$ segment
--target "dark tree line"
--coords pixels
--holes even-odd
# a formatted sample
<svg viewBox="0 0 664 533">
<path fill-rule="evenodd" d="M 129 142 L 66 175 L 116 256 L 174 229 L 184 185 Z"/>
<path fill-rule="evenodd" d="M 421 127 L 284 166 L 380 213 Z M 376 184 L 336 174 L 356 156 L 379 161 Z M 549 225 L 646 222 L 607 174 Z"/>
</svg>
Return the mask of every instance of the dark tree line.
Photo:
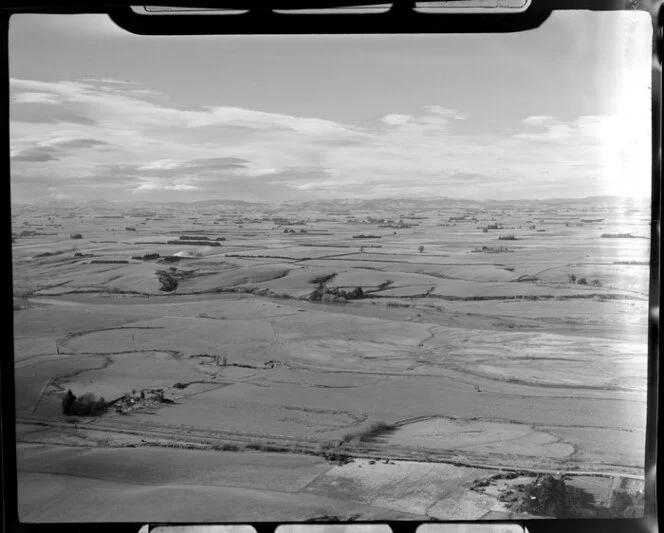
<svg viewBox="0 0 664 533">
<path fill-rule="evenodd" d="M 62 413 L 66 415 L 85 416 L 94 416 L 102 414 L 106 410 L 107 406 L 103 396 L 96 401 L 94 394 L 90 393 L 85 394 L 78 397 L 73 394 L 71 390 L 68 390 L 62 401 Z"/>
</svg>

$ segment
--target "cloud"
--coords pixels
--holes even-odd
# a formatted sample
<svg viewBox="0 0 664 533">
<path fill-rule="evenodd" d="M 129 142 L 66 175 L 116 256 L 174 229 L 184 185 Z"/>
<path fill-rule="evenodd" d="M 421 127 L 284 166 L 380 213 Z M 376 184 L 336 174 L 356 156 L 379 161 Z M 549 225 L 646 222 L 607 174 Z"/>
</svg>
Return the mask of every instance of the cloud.
<svg viewBox="0 0 664 533">
<path fill-rule="evenodd" d="M 61 150 L 80 149 L 104 146 L 109 144 L 99 140 L 88 138 L 57 138 L 44 143 L 45 146 L 56 147 Z"/>
<path fill-rule="evenodd" d="M 158 191 L 191 191 L 199 189 L 195 185 L 191 185 L 186 183 L 177 183 L 167 182 L 159 178 L 150 178 L 146 179 L 141 179 L 141 183 L 130 191 L 133 193 L 149 192 Z"/>
<path fill-rule="evenodd" d="M 131 85 L 135 83 L 133 82 L 124 80 L 120 80 L 108 78 L 83 78 L 81 81 L 88 83 L 113 84 L 111 85 Z"/>
<path fill-rule="evenodd" d="M 540 124 L 545 127 L 544 131 L 534 132 L 525 132 L 514 135 L 514 138 L 527 139 L 546 142 L 553 141 L 560 141 L 571 137 L 575 132 L 573 126 L 565 123 L 556 123 L 552 120 L 543 122 Z"/>
<path fill-rule="evenodd" d="M 468 172 L 456 172 L 451 174 L 449 180 L 467 184 L 474 183 L 487 183 L 492 181 L 491 177 L 485 174 L 476 173 Z"/>
<path fill-rule="evenodd" d="M 154 161 L 147 164 L 141 166 L 136 169 L 138 170 L 169 170 L 178 168 L 181 162 L 173 160 L 167 159 L 162 160 Z"/>
<path fill-rule="evenodd" d="M 58 103 L 58 98 L 53 94 L 41 92 L 24 92 L 20 93 L 13 97 L 13 102 L 17 104 L 33 104 L 37 103 L 48 104 L 54 104 Z"/>
<path fill-rule="evenodd" d="M 33 148 L 21 151 L 15 150 L 10 156 L 12 161 L 20 162 L 20 161 L 37 163 L 41 163 L 51 161 L 56 161 L 60 158 L 56 157 L 57 150 L 46 146 L 38 146 Z"/>
<path fill-rule="evenodd" d="M 59 105 L 53 105 L 50 103 L 36 102 L 29 106 L 19 106 L 11 108 L 11 118 L 15 124 L 47 124 L 58 125 L 65 124 L 89 126 L 96 126 L 95 121 L 91 118 L 73 110 Z"/>
<path fill-rule="evenodd" d="M 546 169 L 553 175 L 552 179 L 558 181 L 561 193 L 582 190 L 589 194 L 607 194 L 647 196 L 650 192 L 651 153 L 649 113 L 645 109 L 640 112 L 629 112 L 622 110 L 612 115 L 584 115 L 568 121 L 557 120 L 552 117 L 536 117 L 543 120 L 529 120 L 528 126 L 537 125 L 538 131 L 525 131 L 514 135 L 504 143 L 508 152 L 520 154 L 513 167 L 526 164 L 536 168 L 542 175 Z"/>
<path fill-rule="evenodd" d="M 63 194 L 115 196 L 134 194 L 162 199 L 180 194 L 199 199 L 231 195 L 268 200 L 325 197 L 363 197 L 410 194 L 478 197 L 529 194 L 553 183 L 559 197 L 572 190 L 596 194 L 628 192 L 624 176 L 630 176 L 630 188 L 649 191 L 649 129 L 646 112 L 580 116 L 568 121 L 542 114 L 522 118 L 509 128 L 435 104 L 414 108 L 412 114 L 387 113 L 373 123 L 347 124 L 316 117 L 307 117 L 218 105 L 186 107 L 171 101 L 167 95 L 117 80 L 44 81 L 12 79 L 11 128 L 12 152 L 12 179 L 15 190 L 54 186 Z"/>
<path fill-rule="evenodd" d="M 381 122 L 393 126 L 401 126 L 420 127 L 424 126 L 443 127 L 447 125 L 451 120 L 465 120 L 467 116 L 454 110 L 435 105 L 431 105 L 424 108 L 426 112 L 424 114 L 417 117 L 407 114 L 388 114 L 381 118 Z"/>
<path fill-rule="evenodd" d="M 50 198 L 56 200 L 71 200 L 72 198 L 73 197 L 69 194 L 62 193 L 58 191 L 55 187 L 50 187 L 48 188 L 49 196 Z"/>
<path fill-rule="evenodd" d="M 406 124 L 412 121 L 415 118 L 411 115 L 403 114 L 388 114 L 381 118 L 381 121 L 386 124 L 391 125 L 397 126 Z"/>
<path fill-rule="evenodd" d="M 522 124 L 531 126 L 535 126 L 546 125 L 553 121 L 553 116 L 530 116 L 522 120 Z"/>
<path fill-rule="evenodd" d="M 151 162 L 136 168 L 140 171 L 148 171 L 159 170 L 161 175 L 167 175 L 173 173 L 179 173 L 210 171 L 214 172 L 232 169 L 242 169 L 247 167 L 248 160 L 236 157 L 210 157 L 190 160 L 179 160 L 165 159 Z"/>
<path fill-rule="evenodd" d="M 193 127 L 218 126 L 237 126 L 257 130 L 269 130 L 282 129 L 314 136 L 354 135 L 359 133 L 356 129 L 348 127 L 332 121 L 315 118 L 299 117 L 281 114 L 261 112 L 233 107 L 218 107 L 205 107 L 205 111 L 192 114 L 188 126 Z"/>
<path fill-rule="evenodd" d="M 429 114 L 449 118 L 456 120 L 464 120 L 468 117 L 466 115 L 455 110 L 435 105 L 431 106 L 427 106 L 426 109 Z"/>
<path fill-rule="evenodd" d="M 18 140 L 13 143 L 10 157 L 13 162 L 22 162 L 41 163 L 54 161 L 58 161 L 72 154 L 72 150 L 78 150 L 103 146 L 108 144 L 98 140 L 87 138 L 81 138 L 57 137 L 34 143 L 25 143 Z M 19 147 L 23 144 L 23 148 Z"/>
</svg>

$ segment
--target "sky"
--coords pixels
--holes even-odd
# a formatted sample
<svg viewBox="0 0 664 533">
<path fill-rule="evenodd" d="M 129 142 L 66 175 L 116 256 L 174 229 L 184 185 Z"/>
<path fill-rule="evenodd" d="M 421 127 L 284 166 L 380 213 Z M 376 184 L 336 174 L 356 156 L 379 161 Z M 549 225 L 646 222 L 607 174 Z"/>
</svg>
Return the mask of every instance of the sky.
<svg viewBox="0 0 664 533">
<path fill-rule="evenodd" d="M 11 188 L 12 202 L 109 200 L 147 202 L 212 200 L 286 201 L 343 198 L 447 197 L 477 199 L 535 199 L 613 195 L 647 197 L 650 193 L 651 25 L 647 13 L 570 11 L 556 13 L 537 30 L 507 34 L 284 36 L 138 36 L 117 28 L 106 15 L 13 15 L 9 31 Z"/>
</svg>

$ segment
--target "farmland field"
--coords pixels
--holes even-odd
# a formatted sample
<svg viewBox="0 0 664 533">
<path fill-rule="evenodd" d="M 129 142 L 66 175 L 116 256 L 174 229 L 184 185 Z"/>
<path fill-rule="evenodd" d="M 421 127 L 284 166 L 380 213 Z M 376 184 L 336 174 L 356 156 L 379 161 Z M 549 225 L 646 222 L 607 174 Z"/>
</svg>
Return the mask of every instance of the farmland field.
<svg viewBox="0 0 664 533">
<path fill-rule="evenodd" d="M 642 488 L 645 440 L 649 282 L 649 208 L 610 197 L 563 202 L 378 201 L 312 205 L 209 202 L 133 206 L 109 203 L 73 206 L 13 205 L 14 349 L 20 516 L 27 521 L 111 520 L 119 509 L 129 509 L 123 519 L 222 521 L 336 519 L 474 519 L 524 516 L 500 495 L 520 480 L 548 473 L 563 475 L 569 484 L 594 495 L 593 512 L 610 514 L 614 487 L 629 486 L 633 497 Z M 66 392 L 104 404 L 97 415 L 62 412 Z"/>
</svg>

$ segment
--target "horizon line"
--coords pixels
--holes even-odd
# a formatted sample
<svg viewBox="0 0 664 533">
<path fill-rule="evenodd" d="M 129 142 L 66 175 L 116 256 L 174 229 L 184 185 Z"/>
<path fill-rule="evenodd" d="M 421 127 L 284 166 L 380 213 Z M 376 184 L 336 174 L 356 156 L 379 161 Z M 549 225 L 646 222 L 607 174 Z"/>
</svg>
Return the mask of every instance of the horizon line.
<svg viewBox="0 0 664 533">
<path fill-rule="evenodd" d="M 417 196 L 361 198 L 324 198 L 300 200 L 283 200 L 275 201 L 215 198 L 200 200 L 190 200 L 182 199 L 172 200 L 138 199 L 110 200 L 102 198 L 97 198 L 84 200 L 64 199 L 45 199 L 33 201 L 10 201 L 10 205 L 21 206 L 58 205 L 77 204 L 82 206 L 93 203 L 102 203 L 111 205 L 134 204 L 187 204 L 191 205 L 205 203 L 245 203 L 271 205 L 317 203 L 349 202 L 392 201 L 420 201 L 429 202 L 437 200 L 457 201 L 481 203 L 529 202 L 574 201 L 597 199 L 604 199 L 644 201 L 651 200 L 653 196 L 627 195 L 599 195 L 572 197 L 523 198 L 498 199 L 494 198 L 480 199 L 475 199 L 464 197 L 438 196 L 421 197 Z"/>
</svg>

